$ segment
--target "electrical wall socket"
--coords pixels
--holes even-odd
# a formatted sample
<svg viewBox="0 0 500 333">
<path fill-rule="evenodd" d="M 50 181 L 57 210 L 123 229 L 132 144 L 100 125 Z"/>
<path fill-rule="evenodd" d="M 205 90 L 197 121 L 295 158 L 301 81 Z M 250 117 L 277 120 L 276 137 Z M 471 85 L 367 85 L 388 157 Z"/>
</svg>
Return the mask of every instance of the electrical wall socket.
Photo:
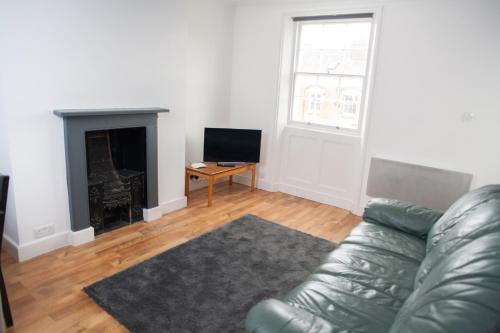
<svg viewBox="0 0 500 333">
<path fill-rule="evenodd" d="M 49 224 L 45 225 L 34 228 L 34 236 L 36 239 L 44 237 L 51 235 L 55 233 L 55 228 L 54 224 Z"/>
</svg>

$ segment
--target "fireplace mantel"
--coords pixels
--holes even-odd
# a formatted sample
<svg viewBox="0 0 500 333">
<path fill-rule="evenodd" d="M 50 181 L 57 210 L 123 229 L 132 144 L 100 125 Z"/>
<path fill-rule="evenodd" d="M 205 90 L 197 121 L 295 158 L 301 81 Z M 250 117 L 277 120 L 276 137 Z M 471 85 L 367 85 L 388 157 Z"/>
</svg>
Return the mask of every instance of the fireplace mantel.
<svg viewBox="0 0 500 333">
<path fill-rule="evenodd" d="M 169 110 L 164 108 L 156 107 L 152 107 L 150 108 L 119 108 L 97 109 L 62 109 L 54 110 L 54 114 L 63 118 L 75 117 L 98 116 L 121 115 L 139 115 L 154 114 L 166 112 L 169 112 Z"/>
<path fill-rule="evenodd" d="M 90 229 L 90 222 L 88 196 L 87 169 L 85 133 L 89 131 L 139 127 L 146 127 L 147 190 L 147 196 L 145 220 L 154 219 L 147 216 L 157 216 L 158 204 L 158 166 L 157 119 L 159 113 L 170 112 L 166 108 L 152 107 L 150 108 L 124 108 L 102 109 L 62 109 L 53 111 L 55 115 L 63 118 L 66 161 L 66 173 L 68 188 L 71 228 L 73 232 Z"/>
</svg>

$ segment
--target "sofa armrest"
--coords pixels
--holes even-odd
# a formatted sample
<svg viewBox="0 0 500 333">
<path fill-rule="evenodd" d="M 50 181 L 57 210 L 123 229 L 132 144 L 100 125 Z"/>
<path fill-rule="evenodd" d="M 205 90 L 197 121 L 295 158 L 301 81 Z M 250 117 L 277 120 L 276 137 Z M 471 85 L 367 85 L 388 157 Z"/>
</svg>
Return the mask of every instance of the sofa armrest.
<svg viewBox="0 0 500 333">
<path fill-rule="evenodd" d="M 398 229 L 407 233 L 412 234 L 421 238 L 425 238 L 433 224 L 441 217 L 443 213 L 418 205 L 396 200 L 378 198 L 370 201 L 364 211 L 363 218 L 366 222 L 382 225 Z"/>
<path fill-rule="evenodd" d="M 259 303 L 253 307 L 247 315 L 245 323 L 245 328 L 248 333 L 305 333 L 309 332 L 320 333 L 330 333 L 334 331 L 335 326 L 330 323 L 326 320 L 302 309 L 294 307 L 284 302 L 274 299 L 269 299 Z"/>
</svg>

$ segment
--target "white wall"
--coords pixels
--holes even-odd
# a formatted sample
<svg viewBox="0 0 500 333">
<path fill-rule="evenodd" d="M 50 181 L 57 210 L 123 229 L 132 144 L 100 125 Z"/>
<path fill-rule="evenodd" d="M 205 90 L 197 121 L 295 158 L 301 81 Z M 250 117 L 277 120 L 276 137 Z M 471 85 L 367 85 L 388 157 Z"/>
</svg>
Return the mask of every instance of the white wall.
<svg viewBox="0 0 500 333">
<path fill-rule="evenodd" d="M 500 155 L 491 149 L 500 139 L 500 100 L 497 96 L 500 89 L 500 2 L 495 0 L 483 1 L 446 1 L 420 2 L 416 1 L 388 5 L 384 9 L 375 82 L 374 95 L 368 141 L 368 159 L 373 156 L 436 167 L 473 173 L 473 188 L 492 183 L 500 183 Z M 462 113 L 475 112 L 475 121 L 469 122 L 462 121 Z M 362 197 L 361 206 L 368 198 Z"/>
<path fill-rule="evenodd" d="M 186 140 L 186 163 L 199 162 L 203 160 L 204 127 L 228 127 L 230 114 L 229 105 L 229 97 L 231 74 L 232 44 L 234 11 L 234 2 L 230 0 L 190 0 L 188 20 L 189 27 L 187 81 L 186 99 L 187 103 Z M 191 190 L 206 186 L 207 182 L 200 179 L 196 182 L 191 182 Z"/>
<path fill-rule="evenodd" d="M 7 129 L 8 131 L 8 122 L 6 113 L 5 113 L 2 101 L 2 88 L 0 85 L 0 173 L 7 175 L 11 175 L 10 152 L 10 148 L 8 142 Z M 5 234 L 9 235 L 13 242 L 18 242 L 19 239 L 18 234 L 15 205 L 15 199 L 13 187 L 13 179 L 9 179 L 9 187 L 7 199 L 7 205 L 4 228 Z"/>
<path fill-rule="evenodd" d="M 280 177 L 274 174 L 280 156 L 272 150 L 272 138 L 277 108 L 281 36 L 283 13 L 298 10 L 328 8 L 350 8 L 382 5 L 383 13 L 375 66 L 376 71 L 368 131 L 366 161 L 374 156 L 473 173 L 475 187 L 485 184 L 500 182 L 500 155 L 493 152 L 491 146 L 500 141 L 500 99 L 495 97 L 500 89 L 499 74 L 500 44 L 497 39 L 500 34 L 500 2 L 493 0 L 476 1 L 472 0 L 453 1 L 449 0 L 429 1 L 424 0 L 402 1 L 323 1 L 317 4 L 280 1 L 257 2 L 243 1 L 237 8 L 235 17 L 231 103 L 231 126 L 263 128 L 264 133 L 263 162 L 260 166 L 259 179 L 265 183 L 276 183 Z M 471 123 L 462 122 L 462 113 L 473 111 L 477 118 Z M 355 173 L 359 181 L 369 168 L 366 162 L 364 171 Z M 366 178 L 360 192 L 366 193 Z M 367 198 L 363 195 L 359 201 L 362 206 Z M 360 210 L 355 204 L 352 210 Z"/>
<path fill-rule="evenodd" d="M 10 145 L 10 161 L 15 188 L 15 198 L 20 248 L 34 243 L 33 228 L 46 224 L 54 224 L 56 235 L 63 235 L 70 230 L 66 179 L 62 120 L 51 113 L 57 108 L 90 108 L 158 106 L 170 108 L 172 113 L 161 115 L 159 121 L 159 204 L 183 199 L 183 182 L 186 94 L 187 40 L 187 3 L 181 0 L 164 1 L 160 0 L 136 1 L 131 0 L 21 1 L 2 1 L 0 12 L 1 63 L 4 111 L 8 120 L 8 141 Z M 54 247 L 62 245 L 58 237 L 53 239 Z M 14 236 L 7 230 L 8 237 L 15 240 Z"/>
<path fill-rule="evenodd" d="M 189 32 L 187 82 L 187 126 L 186 159 L 189 163 L 202 161 L 203 155 L 203 128 L 208 127 L 227 127 L 229 123 L 229 92 L 230 88 L 234 7 L 233 1 L 227 0 L 191 0 L 189 8 Z"/>
<path fill-rule="evenodd" d="M 272 147 L 277 109 L 278 93 L 278 81 L 280 62 L 281 34 L 282 23 L 280 7 L 265 5 L 248 5 L 244 4 L 237 7 L 235 15 L 233 45 L 233 54 L 231 88 L 230 104 L 231 114 L 230 123 L 231 127 L 262 129 L 262 137 L 261 161 L 258 167 L 258 187 L 272 189 L 275 177 L 274 169 L 279 161 L 274 154 Z"/>
</svg>

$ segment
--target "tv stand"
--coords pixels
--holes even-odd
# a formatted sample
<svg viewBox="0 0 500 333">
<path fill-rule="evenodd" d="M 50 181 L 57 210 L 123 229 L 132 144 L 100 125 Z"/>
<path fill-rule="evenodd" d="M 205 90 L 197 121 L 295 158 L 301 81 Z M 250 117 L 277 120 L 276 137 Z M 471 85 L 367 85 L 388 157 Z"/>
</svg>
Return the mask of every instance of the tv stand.
<svg viewBox="0 0 500 333">
<path fill-rule="evenodd" d="M 229 184 L 232 185 L 232 179 L 233 175 L 240 174 L 246 172 L 251 172 L 252 175 L 251 188 L 252 193 L 255 189 L 256 167 L 256 163 L 245 163 L 229 167 L 220 166 L 215 163 L 205 163 L 208 165 L 203 168 L 195 169 L 188 165 L 185 168 L 185 194 L 189 199 L 189 186 L 190 176 L 192 175 L 207 179 L 208 183 L 208 206 L 212 206 L 213 190 L 213 186 L 216 180 L 225 177 L 229 177 Z"/>
</svg>

